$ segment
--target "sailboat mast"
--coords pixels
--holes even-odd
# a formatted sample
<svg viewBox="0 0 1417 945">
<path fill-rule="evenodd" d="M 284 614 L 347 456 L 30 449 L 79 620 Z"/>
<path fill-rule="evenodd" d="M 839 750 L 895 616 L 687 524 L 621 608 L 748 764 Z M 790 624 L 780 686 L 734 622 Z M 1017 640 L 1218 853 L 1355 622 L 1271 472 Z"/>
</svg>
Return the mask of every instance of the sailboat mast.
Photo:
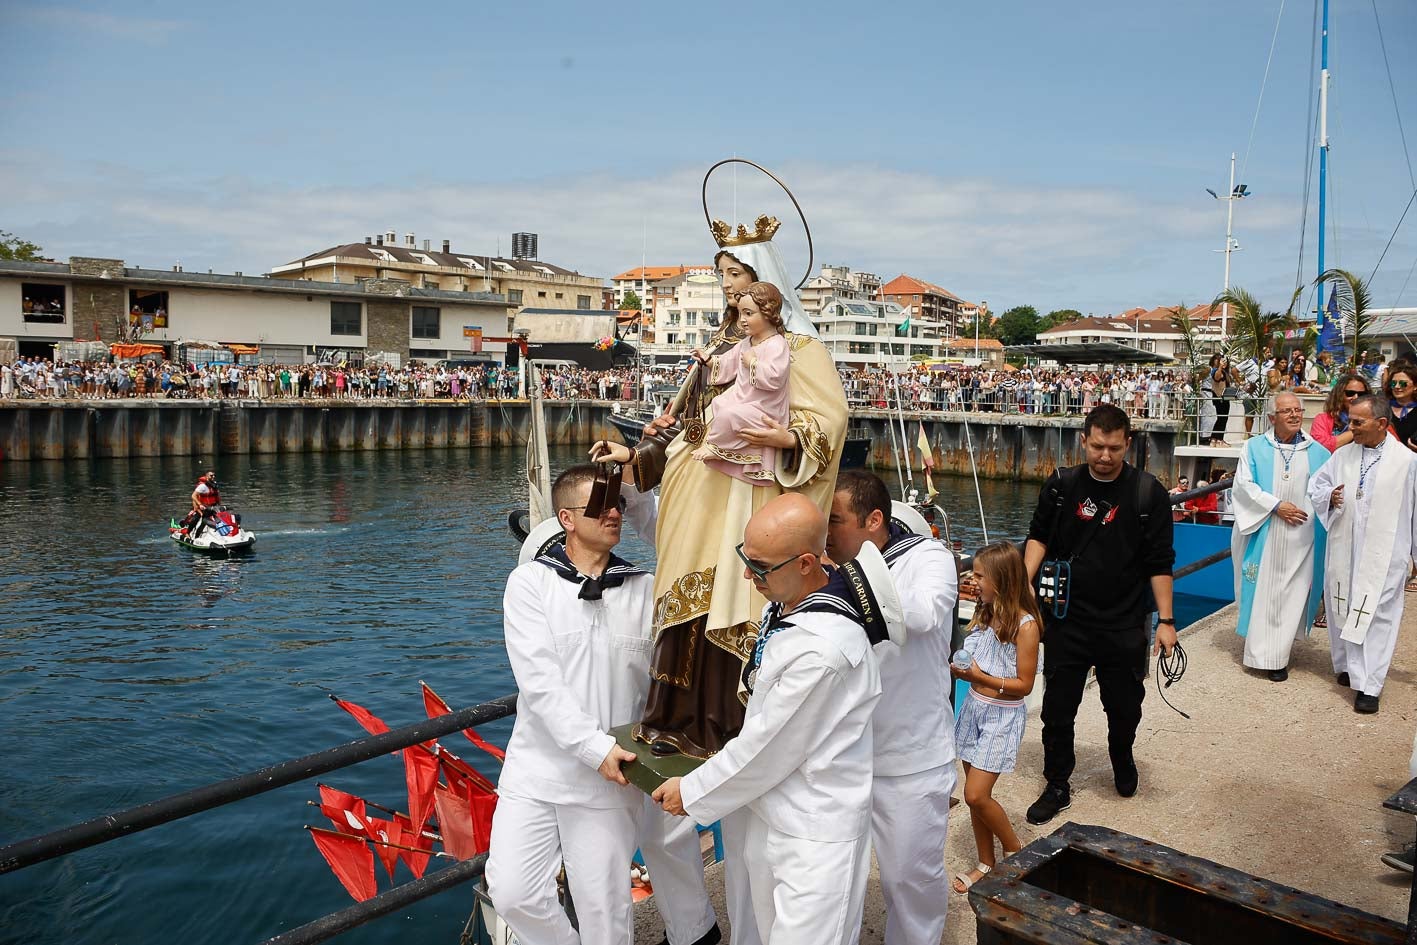
<svg viewBox="0 0 1417 945">
<path fill-rule="evenodd" d="M 1322 276 L 1325 271 L 1327 168 L 1329 147 L 1327 129 L 1327 112 L 1330 75 L 1328 68 L 1328 40 L 1329 0 L 1322 0 L 1321 51 L 1321 64 L 1319 98 L 1319 173 L 1317 259 L 1318 275 Z M 1318 315 L 1316 321 L 1318 329 L 1322 332 L 1325 309 L 1322 282 L 1319 282 L 1317 299 Z"/>
</svg>

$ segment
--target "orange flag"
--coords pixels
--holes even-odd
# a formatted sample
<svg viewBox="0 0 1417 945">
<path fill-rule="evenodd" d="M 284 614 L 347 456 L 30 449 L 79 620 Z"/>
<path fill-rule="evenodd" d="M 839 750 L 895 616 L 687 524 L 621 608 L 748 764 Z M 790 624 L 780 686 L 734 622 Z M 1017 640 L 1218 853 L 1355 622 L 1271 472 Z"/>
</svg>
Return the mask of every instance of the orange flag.
<svg viewBox="0 0 1417 945">
<path fill-rule="evenodd" d="M 420 681 L 426 713 L 430 719 L 450 714 L 454 711 L 425 682 Z M 505 760 L 505 751 L 488 742 L 472 728 L 462 729 L 464 735 L 476 746 L 499 760 Z"/>
</svg>

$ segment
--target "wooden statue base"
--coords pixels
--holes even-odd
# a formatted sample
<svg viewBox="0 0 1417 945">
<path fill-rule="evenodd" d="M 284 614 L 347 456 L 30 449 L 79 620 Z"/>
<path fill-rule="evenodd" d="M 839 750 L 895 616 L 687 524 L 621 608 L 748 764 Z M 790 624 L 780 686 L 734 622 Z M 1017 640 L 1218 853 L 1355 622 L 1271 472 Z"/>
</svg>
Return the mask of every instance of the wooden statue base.
<svg viewBox="0 0 1417 945">
<path fill-rule="evenodd" d="M 649 795 L 665 781 L 674 777 L 682 777 L 690 773 L 702 764 L 702 760 L 679 753 L 665 756 L 655 755 L 648 744 L 634 739 L 631 733 L 636 723 L 631 723 L 611 729 L 610 733 L 620 747 L 635 754 L 637 761 L 622 766 L 622 771 L 631 783 Z"/>
</svg>

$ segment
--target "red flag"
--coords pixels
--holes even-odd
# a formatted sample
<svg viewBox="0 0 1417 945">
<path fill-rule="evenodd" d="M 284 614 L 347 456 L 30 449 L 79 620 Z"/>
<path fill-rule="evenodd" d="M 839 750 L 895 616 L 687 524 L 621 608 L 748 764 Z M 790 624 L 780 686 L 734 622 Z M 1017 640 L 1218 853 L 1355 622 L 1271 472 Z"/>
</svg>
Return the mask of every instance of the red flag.
<svg viewBox="0 0 1417 945">
<path fill-rule="evenodd" d="M 425 682 L 420 681 L 426 713 L 430 719 L 452 714 L 452 709 Z M 476 746 L 499 760 L 505 760 L 505 751 L 488 742 L 472 728 L 462 729 L 464 735 Z"/>
<path fill-rule="evenodd" d="M 339 881 L 356 901 L 365 901 L 377 894 L 377 887 L 374 872 L 374 857 L 363 839 L 317 828 L 308 828 L 317 847 Z"/>
<path fill-rule="evenodd" d="M 375 841 L 374 852 L 384 867 L 390 878 L 394 880 L 394 870 L 401 851 L 387 844 L 403 844 L 401 828 L 394 822 L 372 817 L 366 820 L 368 837 Z"/>
<path fill-rule="evenodd" d="M 419 832 L 414 831 L 411 821 L 407 815 L 395 812 L 393 824 L 399 831 L 400 839 L 393 841 L 405 846 L 417 847 L 421 850 L 432 851 L 432 839 L 424 836 Z M 407 850 L 400 850 L 397 855 L 409 868 L 416 878 L 422 878 L 430 857 L 430 852 L 414 852 Z"/>
<path fill-rule="evenodd" d="M 459 781 L 467 786 L 465 796 L 480 793 L 495 794 L 496 788 L 492 782 L 458 757 L 440 746 L 438 756 L 443 772 L 450 786 Z"/>
<path fill-rule="evenodd" d="M 443 840 L 443 850 L 459 860 L 469 859 L 479 853 L 473 823 L 472 809 L 469 800 L 439 783 L 435 789 L 434 800 L 438 818 L 439 830 Z"/>
<path fill-rule="evenodd" d="M 489 850 L 493 818 L 498 798 L 497 794 L 479 794 L 471 797 L 470 801 L 477 854 Z"/>
<path fill-rule="evenodd" d="M 330 696 L 338 706 L 356 719 L 370 734 L 377 735 L 388 732 L 389 728 L 385 723 L 360 705 Z"/>
<path fill-rule="evenodd" d="M 317 784 L 321 799 L 320 809 L 332 822 L 336 830 L 345 833 L 362 833 L 362 826 L 356 827 L 349 822 L 347 814 L 352 813 L 362 824 L 366 819 L 366 803 L 363 799 L 351 794 L 323 784 Z"/>
<path fill-rule="evenodd" d="M 410 817 L 416 836 L 421 833 L 432 812 L 434 788 L 438 781 L 439 761 L 437 756 L 420 745 L 415 745 L 403 750 Z"/>
</svg>

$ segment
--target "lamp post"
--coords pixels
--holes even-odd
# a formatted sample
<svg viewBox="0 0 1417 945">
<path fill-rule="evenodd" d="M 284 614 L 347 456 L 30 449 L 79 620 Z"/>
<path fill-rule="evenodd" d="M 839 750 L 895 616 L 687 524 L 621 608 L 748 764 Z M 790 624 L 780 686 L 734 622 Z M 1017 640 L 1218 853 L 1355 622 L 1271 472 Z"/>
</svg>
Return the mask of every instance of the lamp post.
<svg viewBox="0 0 1417 945">
<path fill-rule="evenodd" d="M 1245 184 L 1235 185 L 1235 168 L 1236 154 L 1232 152 L 1230 160 L 1230 186 L 1226 197 L 1222 198 L 1213 190 L 1206 188 L 1207 192 L 1216 200 L 1225 202 L 1227 207 L 1227 217 L 1225 243 L 1224 249 L 1217 251 L 1225 254 L 1224 270 L 1224 289 L 1227 293 L 1230 286 L 1230 254 L 1241 249 L 1232 236 L 1234 202 L 1250 195 Z M 1221 345 L 1223 349 L 1228 332 L 1228 302 L 1224 302 L 1222 308 Z"/>
</svg>

